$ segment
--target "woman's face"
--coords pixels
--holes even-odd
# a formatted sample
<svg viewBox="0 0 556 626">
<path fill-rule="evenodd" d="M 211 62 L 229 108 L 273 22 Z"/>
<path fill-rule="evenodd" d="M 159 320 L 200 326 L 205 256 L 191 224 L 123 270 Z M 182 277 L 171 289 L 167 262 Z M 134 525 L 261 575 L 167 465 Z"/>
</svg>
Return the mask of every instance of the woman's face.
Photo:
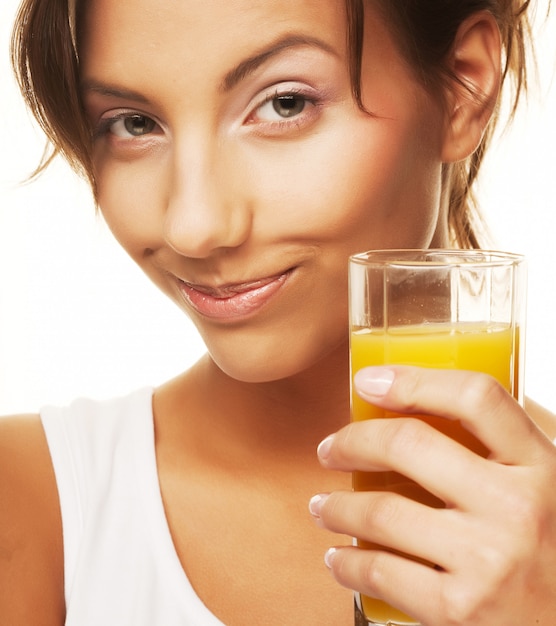
<svg viewBox="0 0 556 626">
<path fill-rule="evenodd" d="M 90 0 L 81 52 L 84 102 L 95 131 L 94 159 L 100 207 L 115 236 L 148 276 L 193 319 L 217 364 L 230 375 L 245 381 L 275 380 L 299 373 L 347 344 L 347 259 L 350 254 L 373 248 L 446 246 L 444 217 L 440 208 L 442 121 L 439 106 L 423 91 L 402 59 L 382 21 L 367 10 L 362 79 L 364 112 L 353 102 L 348 67 L 344 0 L 118 0 Z"/>
</svg>

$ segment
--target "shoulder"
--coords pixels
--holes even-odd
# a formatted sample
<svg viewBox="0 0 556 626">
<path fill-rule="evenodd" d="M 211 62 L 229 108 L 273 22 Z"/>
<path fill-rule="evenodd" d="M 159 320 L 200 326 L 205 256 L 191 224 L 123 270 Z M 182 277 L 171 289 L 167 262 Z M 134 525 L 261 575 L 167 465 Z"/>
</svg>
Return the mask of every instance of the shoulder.
<svg viewBox="0 0 556 626">
<path fill-rule="evenodd" d="M 60 626 L 64 620 L 63 575 L 63 548 L 61 519 L 55 477 L 44 432 L 39 415 L 0 418 L 0 613 L 3 622 L 16 626 L 36 623 L 38 614 L 45 626 Z"/>
</svg>

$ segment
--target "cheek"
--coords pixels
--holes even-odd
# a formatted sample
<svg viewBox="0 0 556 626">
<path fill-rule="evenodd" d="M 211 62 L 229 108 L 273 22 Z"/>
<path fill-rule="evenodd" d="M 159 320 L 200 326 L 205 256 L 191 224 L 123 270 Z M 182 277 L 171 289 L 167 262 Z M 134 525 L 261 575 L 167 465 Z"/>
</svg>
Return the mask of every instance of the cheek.
<svg viewBox="0 0 556 626">
<path fill-rule="evenodd" d="M 139 262 L 148 248 L 152 248 L 154 239 L 159 231 L 161 223 L 160 206 L 160 197 L 163 192 L 162 173 L 153 163 L 116 163 L 112 162 L 107 166 L 99 166 L 96 172 L 97 186 L 97 201 L 104 218 L 115 237 L 122 246 L 135 261 Z"/>
<path fill-rule="evenodd" d="M 271 165 L 266 155 L 253 160 L 255 193 L 261 202 L 278 232 L 285 232 L 291 224 L 294 237 L 311 239 L 320 237 L 340 245 L 352 243 L 356 251 L 376 247 L 427 247 L 438 220 L 441 167 L 429 145 L 414 128 L 414 121 L 387 120 L 359 116 L 355 122 L 341 124 L 338 131 L 324 136 L 318 136 L 293 150 L 291 146 L 284 146 L 279 154 L 274 153 Z"/>
</svg>

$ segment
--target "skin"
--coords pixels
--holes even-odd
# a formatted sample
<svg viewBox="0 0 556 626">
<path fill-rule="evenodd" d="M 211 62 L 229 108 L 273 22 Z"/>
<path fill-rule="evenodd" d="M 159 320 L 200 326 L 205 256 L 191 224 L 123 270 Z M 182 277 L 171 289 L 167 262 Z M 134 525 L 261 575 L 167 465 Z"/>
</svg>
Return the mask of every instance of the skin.
<svg viewBox="0 0 556 626">
<path fill-rule="evenodd" d="M 346 59 L 343 3 L 317 0 L 219 1 L 93 0 L 88 7 L 80 53 L 85 107 L 95 133 L 94 158 L 98 204 L 115 236 L 144 272 L 194 321 L 209 351 L 195 367 L 156 390 L 153 400 L 159 481 L 172 537 L 184 569 L 203 601 L 227 625 L 255 623 L 262 613 L 270 624 L 352 624 L 352 593 L 335 582 L 380 596 L 432 624 L 525 624 L 529 616 L 503 584 L 519 568 L 544 582 L 525 604 L 546 622 L 556 611 L 550 604 L 550 566 L 556 557 L 554 523 L 556 512 L 548 490 L 556 471 L 556 461 L 548 440 L 505 392 L 493 391 L 480 375 L 412 371 L 398 375 L 390 391 L 377 399 L 370 377 L 360 387 L 372 401 L 459 418 L 489 443 L 505 424 L 493 458 L 486 461 L 413 426 L 416 441 L 410 445 L 401 424 L 345 424 L 349 421 L 346 260 L 350 254 L 375 247 L 448 246 L 442 166 L 465 157 L 476 147 L 497 97 L 499 41 L 493 19 L 480 14 L 462 26 L 450 61 L 458 76 L 488 96 L 478 101 L 455 85 L 440 102 L 420 86 L 380 18 L 368 9 L 362 80 L 365 113 L 353 102 Z M 12 452 L 0 457 L 0 474 L 10 471 L 16 478 L 2 482 L 2 500 L 18 506 L 0 507 L 0 608 L 16 624 L 62 624 L 64 611 L 61 527 L 55 485 L 40 424 L 35 416 L 25 426 L 32 434 L 24 446 L 15 420 L 0 423 L 0 438 Z M 391 466 L 403 442 L 407 473 L 455 501 L 449 512 L 406 511 L 407 503 L 377 503 L 375 495 L 350 494 L 350 470 Z M 388 545 L 401 541 L 443 565 L 445 571 L 424 574 L 435 594 L 425 594 L 410 581 L 418 566 L 385 553 L 360 553 L 349 548 L 350 536 L 384 537 L 390 522 L 380 510 L 393 509 L 397 530 L 388 535 Z M 249 285 L 279 282 L 277 289 L 254 310 L 224 317 L 206 316 L 184 296 L 184 282 L 196 285 L 202 293 L 223 296 Z M 543 540 L 524 542 L 522 526 L 508 522 L 510 509 L 526 492 L 536 495 L 527 522 L 545 521 Z M 496 505 L 487 509 L 461 490 L 472 480 L 493 486 Z M 469 546 L 492 545 L 491 538 L 505 559 L 469 558 Z M 316 523 L 340 534 L 319 531 L 306 509 L 314 493 L 331 494 L 311 502 Z M 333 542 L 341 549 L 329 554 L 330 576 L 321 558 Z M 428 523 L 442 540 L 421 541 Z M 35 489 L 43 494 L 37 502 L 20 497 Z M 338 435 L 314 453 L 320 441 L 340 428 Z M 42 622 L 22 614 L 41 607 Z M 445 561 L 439 548 L 458 544 Z M 546 429 L 553 428 L 550 416 L 538 410 Z M 226 515 L 215 518 L 212 503 L 216 500 Z M 280 104 L 275 95 L 296 97 Z M 28 586 L 29 562 L 36 573 Z M 293 104 L 295 116 L 283 116 Z M 544 559 L 535 555 L 542 543 Z"/>
<path fill-rule="evenodd" d="M 346 66 L 342 3 L 334 1 L 321 16 L 321 2 L 246 3 L 252 9 L 241 11 L 236 4 L 171 2 L 154 17 L 147 11 L 151 3 L 134 0 L 136 29 L 122 32 L 121 21 L 130 21 L 128 3 L 118 6 L 99 0 L 90 14 L 90 28 L 84 41 L 83 66 L 85 103 L 94 126 L 119 110 L 138 110 L 159 122 L 159 127 L 143 138 L 116 137 L 122 124 L 113 125 L 113 133 L 97 139 L 95 154 L 99 206 L 118 240 L 149 277 L 193 319 L 217 365 L 235 379 L 253 382 L 291 378 L 334 352 L 343 362 L 345 351 L 346 298 L 337 296 L 346 292 L 346 257 L 355 250 L 378 246 L 424 246 L 447 243 L 439 204 L 441 165 L 438 159 L 442 136 L 437 105 L 430 103 L 396 53 L 391 55 L 392 64 L 373 62 L 366 69 L 365 83 L 372 94 L 367 103 L 376 117 L 365 114 L 353 103 Z M 245 282 L 280 274 L 294 267 L 278 302 L 247 323 L 210 324 L 184 303 L 175 278 L 212 287 Z M 246 59 L 290 35 L 322 38 L 330 54 L 316 46 L 288 46 L 223 94 L 221 86 L 227 73 Z M 290 121 L 282 119 L 268 105 L 256 110 L 267 96 L 294 90 L 316 100 Z M 109 97 L 93 86 L 99 84 L 139 92 L 146 102 Z M 379 33 L 368 57 L 387 48 Z M 283 356 L 269 364 L 267 356 L 280 348 Z M 287 335 L 275 331 L 277 324 L 290 326 Z M 220 41 L 216 50 L 207 30 Z M 227 25 L 215 33 L 215 20 Z M 132 49 L 134 61 L 122 65 Z M 257 35 L 259 23 L 270 25 Z M 402 84 L 393 88 L 392 74 Z M 311 298 L 307 300 L 307 284 L 311 284 Z M 147 51 L 161 48 L 156 56 Z"/>
<path fill-rule="evenodd" d="M 556 466 L 553 444 L 497 383 L 486 376 L 466 372 L 424 371 L 414 368 L 395 367 L 363 370 L 358 382 L 360 396 L 389 410 L 411 413 L 421 411 L 460 421 L 492 451 L 484 460 L 416 419 L 378 420 L 347 426 L 320 446 L 319 454 L 324 466 L 337 470 L 355 467 L 371 471 L 388 467 L 409 476 L 446 502 L 446 509 L 430 509 L 392 495 L 343 493 L 324 494 L 313 500 L 312 511 L 320 525 L 339 532 L 352 532 L 358 536 L 422 558 L 439 566 L 434 569 L 383 551 L 362 552 L 351 548 L 329 551 L 327 561 L 339 582 L 398 605 L 424 624 L 551 624 L 554 619 L 554 508 L 552 492 Z M 428 459 L 427 463 L 415 463 L 418 457 Z"/>
</svg>

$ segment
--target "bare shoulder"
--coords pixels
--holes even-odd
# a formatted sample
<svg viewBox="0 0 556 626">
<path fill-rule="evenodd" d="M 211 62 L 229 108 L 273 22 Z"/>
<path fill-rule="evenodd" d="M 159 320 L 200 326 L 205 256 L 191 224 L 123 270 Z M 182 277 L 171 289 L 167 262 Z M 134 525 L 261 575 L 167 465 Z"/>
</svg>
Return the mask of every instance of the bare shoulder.
<svg viewBox="0 0 556 626">
<path fill-rule="evenodd" d="M 64 621 L 63 573 L 63 552 L 61 520 L 56 483 L 44 432 L 39 415 L 0 418 L 0 623 L 15 626 L 61 626 Z"/>
<path fill-rule="evenodd" d="M 527 398 L 525 402 L 525 409 L 530 416 L 535 422 L 545 433 L 551 440 L 556 440 L 556 415 L 529 398 Z"/>
</svg>

